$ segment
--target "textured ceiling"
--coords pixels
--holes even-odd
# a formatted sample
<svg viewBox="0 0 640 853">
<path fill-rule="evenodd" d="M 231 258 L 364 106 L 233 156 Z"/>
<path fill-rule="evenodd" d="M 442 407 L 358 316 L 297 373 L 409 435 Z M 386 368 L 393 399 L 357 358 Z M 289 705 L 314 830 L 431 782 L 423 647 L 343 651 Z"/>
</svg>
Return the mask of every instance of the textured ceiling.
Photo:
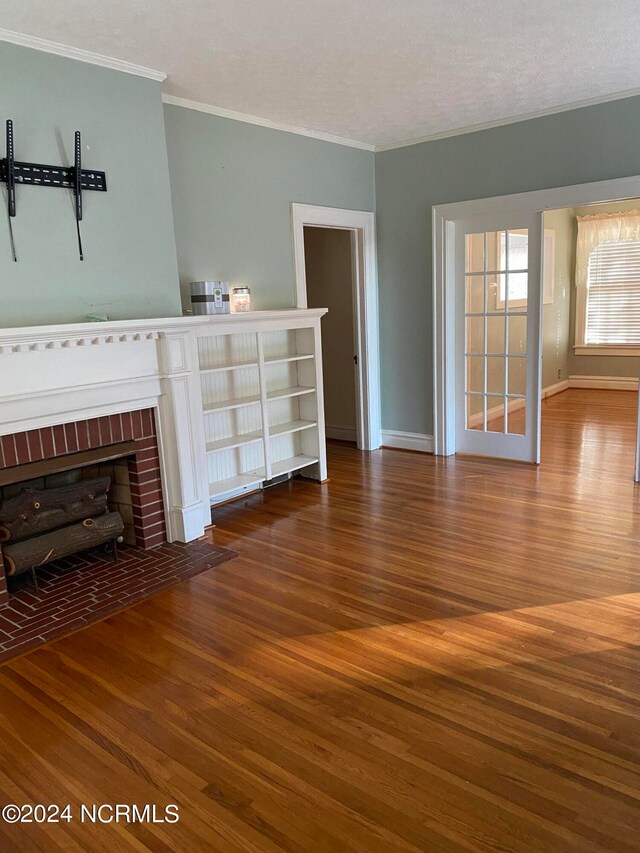
<svg viewBox="0 0 640 853">
<path fill-rule="evenodd" d="M 169 94 L 283 123 L 382 146 L 524 115 L 640 88 L 640 0 L 345 0 L 86 0 L 0 0 L 1 27 L 164 71 L 169 75 L 163 90 Z"/>
</svg>

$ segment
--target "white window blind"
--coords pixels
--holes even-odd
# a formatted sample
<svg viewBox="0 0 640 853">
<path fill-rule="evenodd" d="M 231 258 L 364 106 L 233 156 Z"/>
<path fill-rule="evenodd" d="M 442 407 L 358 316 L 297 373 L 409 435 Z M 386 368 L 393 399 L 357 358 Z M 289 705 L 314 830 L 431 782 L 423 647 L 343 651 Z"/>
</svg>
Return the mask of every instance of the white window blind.
<svg viewBox="0 0 640 853">
<path fill-rule="evenodd" d="M 640 241 L 622 241 L 602 243 L 590 252 L 588 263 L 585 338 L 585 344 L 602 345 L 628 344 L 640 346 Z"/>
</svg>

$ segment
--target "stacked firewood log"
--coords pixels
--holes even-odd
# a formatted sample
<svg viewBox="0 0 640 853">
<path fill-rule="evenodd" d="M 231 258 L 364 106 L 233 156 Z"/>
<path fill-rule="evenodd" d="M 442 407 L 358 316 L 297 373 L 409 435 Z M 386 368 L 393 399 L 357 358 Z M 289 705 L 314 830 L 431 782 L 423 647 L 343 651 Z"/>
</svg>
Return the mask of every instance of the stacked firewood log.
<svg viewBox="0 0 640 853">
<path fill-rule="evenodd" d="M 110 477 L 81 481 L 67 486 L 47 489 L 26 488 L 17 497 L 6 500 L 0 504 L 0 545 L 6 575 L 18 575 L 66 556 L 110 542 L 116 543 L 125 528 L 119 512 L 110 512 L 107 505 Z"/>
</svg>

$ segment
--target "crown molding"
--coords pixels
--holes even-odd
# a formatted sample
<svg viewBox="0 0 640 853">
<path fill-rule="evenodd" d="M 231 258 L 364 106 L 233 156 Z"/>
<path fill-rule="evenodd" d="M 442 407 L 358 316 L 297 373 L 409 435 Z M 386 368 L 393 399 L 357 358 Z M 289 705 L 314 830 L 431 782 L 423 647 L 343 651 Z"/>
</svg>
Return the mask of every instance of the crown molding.
<svg viewBox="0 0 640 853">
<path fill-rule="evenodd" d="M 198 111 L 233 120 L 377 153 L 473 133 L 618 100 L 640 96 L 640 87 L 616 93 L 567 103 L 546 109 L 461 127 L 437 133 L 414 137 L 382 145 L 376 145 L 332 134 L 287 124 L 164 93 L 162 97 L 164 103 Z M 166 73 L 126 61 L 37 37 L 0 28 L 0 42 L 6 42 L 40 51 L 161 82 L 167 79 Z"/>
<path fill-rule="evenodd" d="M 25 47 L 114 70 L 143 77 L 162 83 L 167 77 L 166 73 L 128 62 L 44 39 L 0 28 L 0 41 L 8 42 L 20 46 Z"/>
<path fill-rule="evenodd" d="M 578 109 L 633 97 L 640 96 L 640 87 L 621 92 L 568 103 L 547 109 L 482 123 L 462 127 L 438 133 L 382 145 L 377 145 L 374 149 L 376 153 L 395 149 L 472 133 L 553 115 Z"/>
<path fill-rule="evenodd" d="M 420 137 L 412 138 L 384 145 L 375 145 L 343 137 L 277 122 L 243 113 L 234 111 L 163 93 L 163 102 L 226 118 L 347 146 L 378 153 L 428 142 L 441 140 L 500 127 L 618 100 L 640 96 L 640 87 L 613 94 L 568 103 L 547 109 L 462 127 Z"/>
<path fill-rule="evenodd" d="M 374 145 L 344 137 L 278 122 L 255 116 L 163 93 L 163 102 L 167 104 L 194 110 L 229 119 L 316 139 L 372 152 L 376 150 Z"/>
</svg>

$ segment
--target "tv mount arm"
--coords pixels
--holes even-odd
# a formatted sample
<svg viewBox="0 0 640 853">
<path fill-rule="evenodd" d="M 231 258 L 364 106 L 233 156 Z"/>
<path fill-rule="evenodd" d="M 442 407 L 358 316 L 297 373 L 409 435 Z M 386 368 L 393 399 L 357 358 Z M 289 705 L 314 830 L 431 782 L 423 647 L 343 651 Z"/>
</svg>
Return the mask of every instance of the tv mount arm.
<svg viewBox="0 0 640 853">
<path fill-rule="evenodd" d="M 74 138 L 75 147 L 74 158 L 74 167 L 73 186 L 75 205 L 76 229 L 77 233 L 79 256 L 80 260 L 84 261 L 80 227 L 80 222 L 82 219 L 82 181 L 81 158 L 81 132 L 76 130 Z"/>
<path fill-rule="evenodd" d="M 16 215 L 15 185 L 13 131 L 13 124 L 11 120 L 7 120 L 6 125 L 6 174 L 7 196 L 7 206 L 10 241 L 13 262 L 17 262 L 17 259 L 12 224 L 12 220 Z"/>
</svg>

